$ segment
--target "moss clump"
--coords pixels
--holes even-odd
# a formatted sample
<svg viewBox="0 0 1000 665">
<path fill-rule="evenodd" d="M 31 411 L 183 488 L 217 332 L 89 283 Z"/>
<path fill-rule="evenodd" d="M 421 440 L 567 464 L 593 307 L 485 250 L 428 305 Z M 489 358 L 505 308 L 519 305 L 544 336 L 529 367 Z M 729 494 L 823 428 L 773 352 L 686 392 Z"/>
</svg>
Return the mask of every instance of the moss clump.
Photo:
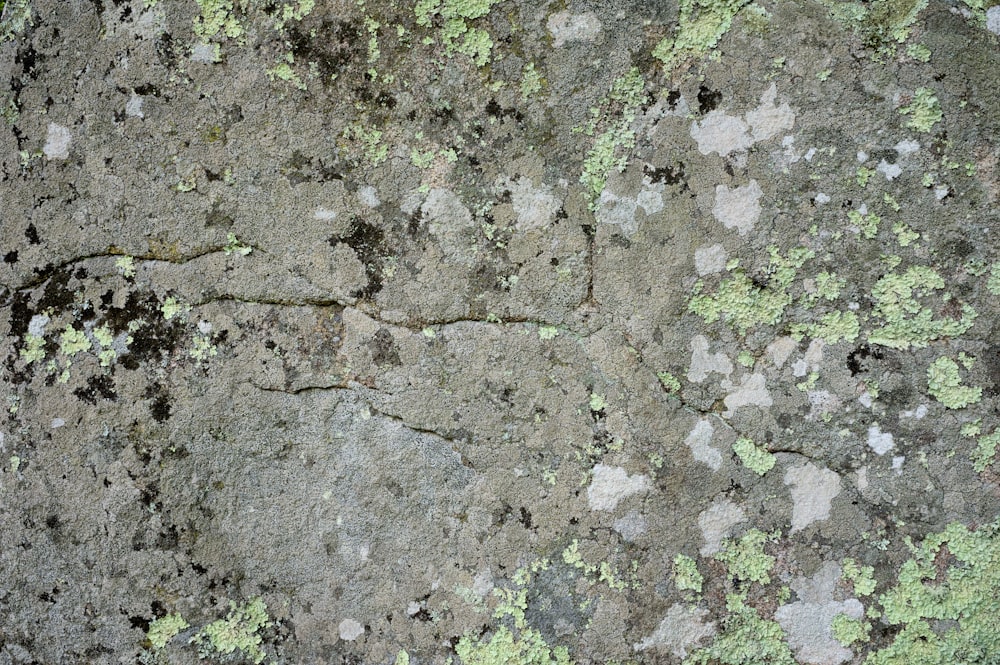
<svg viewBox="0 0 1000 665">
<path fill-rule="evenodd" d="M 259 631 L 270 624 L 266 604 L 258 597 L 240 607 L 234 602 L 230 601 L 230 611 L 226 618 L 208 624 L 189 641 L 198 645 L 199 656 L 203 658 L 215 655 L 224 656 L 240 651 L 244 657 L 256 664 L 262 663 L 266 655 L 261 648 L 262 638 Z"/>
<path fill-rule="evenodd" d="M 928 369 L 927 373 L 929 393 L 947 408 L 952 409 L 959 409 L 979 402 L 982 395 L 982 387 L 962 386 L 958 364 L 950 358 L 943 356 L 934 361 Z"/>
<path fill-rule="evenodd" d="M 1000 604 L 1000 521 L 973 531 L 955 522 L 941 532 L 927 536 L 912 558 L 901 566 L 895 586 L 879 598 L 884 610 L 884 619 L 889 625 L 901 628 L 888 646 L 872 654 L 864 661 L 866 665 L 928 665 L 942 663 L 992 663 L 1000 651 L 1000 632 L 996 628 Z"/>
<path fill-rule="evenodd" d="M 929 88 L 922 87 L 917 89 L 910 104 L 901 108 L 899 112 L 904 115 L 910 116 L 906 123 L 907 127 L 923 133 L 929 133 L 932 127 L 944 117 L 937 98 Z"/>
<path fill-rule="evenodd" d="M 775 456 L 766 450 L 757 446 L 752 440 L 746 437 L 739 437 L 732 447 L 734 451 L 745 466 L 761 476 L 765 475 L 769 471 L 773 468 L 776 462 Z"/>
<path fill-rule="evenodd" d="M 161 649 L 172 639 L 183 630 L 189 627 L 188 622 L 178 613 L 174 613 L 155 620 L 151 622 L 147 634 L 147 638 L 155 649 Z"/>
<path fill-rule="evenodd" d="M 736 14 L 751 0 L 681 0 L 679 22 L 674 36 L 666 38 L 659 42 L 653 51 L 653 56 L 662 62 L 668 75 L 685 60 L 702 57 L 717 45 L 720 40 L 730 28 Z"/>
</svg>

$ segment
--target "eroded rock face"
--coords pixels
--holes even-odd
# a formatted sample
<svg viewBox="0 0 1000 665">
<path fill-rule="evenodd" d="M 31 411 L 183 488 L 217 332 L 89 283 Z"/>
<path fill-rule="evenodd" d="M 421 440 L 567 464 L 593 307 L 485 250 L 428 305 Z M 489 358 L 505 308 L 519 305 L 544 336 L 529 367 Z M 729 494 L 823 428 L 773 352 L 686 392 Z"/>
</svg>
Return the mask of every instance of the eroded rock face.
<svg viewBox="0 0 1000 665">
<path fill-rule="evenodd" d="M 590 3 L 553 7 L 510 0 L 416 2 L 137 0 L 83 3 L 7 0 L 0 28 L 3 80 L 0 221 L 0 663 L 338 662 L 343 663 L 789 663 L 892 662 L 917 644 L 967 658 L 1000 650 L 982 623 L 997 614 L 994 574 L 996 553 L 1000 287 L 997 8 L 943 3 Z M 913 636 L 930 610 L 954 620 Z M 927 597 L 923 579 L 955 593 Z"/>
</svg>

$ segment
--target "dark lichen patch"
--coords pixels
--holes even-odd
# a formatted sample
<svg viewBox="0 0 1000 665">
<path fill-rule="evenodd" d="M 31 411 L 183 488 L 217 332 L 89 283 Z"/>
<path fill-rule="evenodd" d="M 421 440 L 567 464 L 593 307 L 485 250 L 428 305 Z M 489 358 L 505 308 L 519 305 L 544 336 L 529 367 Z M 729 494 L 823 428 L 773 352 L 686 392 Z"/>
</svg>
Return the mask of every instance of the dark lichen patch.
<svg viewBox="0 0 1000 665">
<path fill-rule="evenodd" d="M 145 389 L 144 398 L 150 400 L 149 407 L 150 413 L 155 421 L 162 423 L 169 419 L 171 415 L 171 409 L 172 403 L 169 394 L 163 386 L 154 382 Z"/>
<path fill-rule="evenodd" d="M 313 31 L 306 31 L 298 26 L 288 29 L 286 38 L 296 62 L 315 62 L 324 86 L 332 85 L 339 76 L 347 71 L 355 59 L 365 51 L 366 46 L 361 27 L 356 21 L 326 19 Z"/>
<path fill-rule="evenodd" d="M 400 358 L 396 344 L 390 331 L 385 328 L 381 328 L 376 333 L 373 339 L 369 344 L 371 350 L 373 362 L 380 367 L 386 365 L 398 366 L 402 364 Z"/>
<path fill-rule="evenodd" d="M 717 90 L 713 90 L 703 85 L 701 85 L 697 94 L 697 98 L 699 105 L 699 113 L 706 114 L 718 108 L 722 100 L 722 92 Z"/>
<path fill-rule="evenodd" d="M 391 254 L 387 247 L 384 230 L 356 216 L 352 221 L 348 233 L 343 236 L 333 236 L 328 241 L 331 246 L 343 244 L 353 249 L 358 259 L 363 264 L 368 282 L 366 286 L 353 292 L 351 297 L 366 299 L 372 299 L 383 287 L 383 266 L 385 258 Z"/>
<path fill-rule="evenodd" d="M 121 362 L 128 370 L 138 369 L 140 361 L 157 360 L 176 349 L 185 333 L 185 326 L 178 316 L 167 321 L 161 312 L 162 302 L 151 292 L 131 291 L 123 307 L 112 307 L 107 309 L 98 321 L 98 325 L 107 325 L 115 335 L 125 332 L 130 334 L 129 353 L 122 356 Z"/>
<path fill-rule="evenodd" d="M 114 382 L 111 376 L 104 374 L 90 376 L 87 380 L 86 386 L 75 389 L 73 393 L 76 397 L 83 401 L 92 405 L 96 405 L 99 399 L 116 401 L 118 396 L 114 388 Z"/>
</svg>

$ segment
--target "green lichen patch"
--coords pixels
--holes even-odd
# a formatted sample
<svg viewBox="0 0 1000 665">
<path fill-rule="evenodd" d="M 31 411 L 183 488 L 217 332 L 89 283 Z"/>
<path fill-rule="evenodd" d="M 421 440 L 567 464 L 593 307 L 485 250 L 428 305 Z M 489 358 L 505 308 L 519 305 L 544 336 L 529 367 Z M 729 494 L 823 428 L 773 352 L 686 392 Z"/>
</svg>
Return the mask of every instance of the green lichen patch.
<svg viewBox="0 0 1000 665">
<path fill-rule="evenodd" d="M 709 646 L 696 650 L 683 661 L 684 665 L 764 665 L 795 665 L 796 662 L 785 640 L 785 635 L 779 624 L 772 620 L 764 619 L 756 608 L 746 605 L 744 596 L 732 593 L 727 599 L 727 608 L 730 612 L 723 621 L 722 631 L 717 635 Z"/>
<path fill-rule="evenodd" d="M 962 385 L 958 363 L 946 356 L 942 356 L 933 362 L 927 370 L 928 392 L 947 408 L 952 409 L 960 409 L 979 402 L 982 396 L 982 388 Z"/>
<path fill-rule="evenodd" d="M 243 605 L 238 607 L 235 602 L 230 601 L 230 611 L 226 618 L 208 624 L 189 641 L 198 646 L 199 656 L 203 658 L 211 656 L 227 656 L 239 651 L 246 658 L 259 665 L 267 656 L 261 647 L 263 639 L 259 632 L 270 624 L 267 607 L 263 600 L 258 597 Z"/>
<path fill-rule="evenodd" d="M 869 342 L 897 349 L 924 348 L 932 341 L 961 335 L 971 327 L 977 315 L 976 311 L 969 305 L 962 305 L 959 319 L 949 316 L 935 317 L 934 312 L 918 300 L 943 289 L 945 285 L 943 278 L 932 268 L 925 266 L 913 266 L 901 273 L 890 272 L 879 279 L 873 287 L 871 294 L 875 302 L 873 316 L 883 322 L 868 334 Z"/>
<path fill-rule="evenodd" d="M 854 618 L 844 614 L 837 614 L 833 619 L 831 623 L 831 631 L 835 639 L 844 646 L 850 646 L 858 642 L 868 642 L 871 625 L 869 622 Z"/>
<path fill-rule="evenodd" d="M 244 27 L 234 15 L 235 8 L 233 0 L 197 0 L 200 10 L 200 14 L 194 18 L 194 33 L 202 42 L 206 43 L 214 38 L 223 37 L 234 39 L 241 38 L 245 32 Z"/>
<path fill-rule="evenodd" d="M 460 53 L 470 57 L 475 64 L 481 67 L 489 61 L 493 45 L 492 39 L 486 30 L 469 25 L 470 21 L 486 16 L 500 0 L 418 0 L 414 8 L 417 25 L 426 27 L 439 25 L 438 38 L 445 47 L 447 56 Z"/>
<path fill-rule="evenodd" d="M 765 543 L 776 539 L 776 535 L 769 535 L 757 529 L 751 529 L 736 541 L 727 541 L 723 550 L 714 557 L 726 565 L 729 575 L 736 580 L 746 582 L 755 582 L 765 585 L 770 583 L 770 573 L 776 561 L 775 557 L 765 553 L 764 548 Z"/>
<path fill-rule="evenodd" d="M 0 3 L 0 9 L 5 10 L 5 17 L 0 25 L 0 44 L 14 39 L 19 35 L 24 32 L 25 28 L 33 23 L 32 18 L 31 0 L 7 0 L 7 3 Z"/>
<path fill-rule="evenodd" d="M 697 282 L 694 288 L 695 293 L 689 302 L 688 310 L 702 317 L 706 323 L 710 324 L 721 319 L 744 335 L 750 329 L 760 325 L 775 325 L 780 321 L 786 308 L 794 300 L 788 290 L 795 277 L 798 269 L 808 260 L 814 256 L 814 252 L 806 248 L 792 248 L 783 257 L 777 248 L 772 246 L 769 250 L 770 260 L 768 267 L 769 277 L 763 285 L 752 279 L 741 269 L 734 269 L 732 277 L 723 280 L 714 294 L 702 294 L 703 282 Z"/>
<path fill-rule="evenodd" d="M 900 108 L 898 112 L 909 117 L 906 126 L 919 132 L 926 133 L 930 132 L 934 124 L 941 121 L 943 114 L 937 98 L 931 89 L 922 86 L 916 90 L 910 103 Z"/>
<path fill-rule="evenodd" d="M 993 295 L 1000 296 L 1000 261 L 993 263 L 990 269 L 990 275 L 987 281 L 987 290 Z"/>
<path fill-rule="evenodd" d="M 756 445 L 750 438 L 740 436 L 732 446 L 734 451 L 745 466 L 761 476 L 765 475 L 769 471 L 773 468 L 776 462 L 775 456 L 766 450 Z"/>
<path fill-rule="evenodd" d="M 737 14 L 751 0 L 681 0 L 679 21 L 674 35 L 659 42 L 653 50 L 653 57 L 661 61 L 669 76 L 677 66 L 687 60 L 702 57 L 717 45 L 720 40 L 731 27 L 733 20 Z"/>
<path fill-rule="evenodd" d="M 1000 427 L 988 435 L 981 436 L 977 440 L 977 447 L 972 453 L 971 457 L 976 471 L 983 472 L 994 463 L 1000 441 Z"/>
<path fill-rule="evenodd" d="M 868 2 L 829 0 L 821 0 L 829 8 L 833 17 L 855 32 L 872 52 L 872 58 L 878 60 L 895 55 L 897 47 L 908 39 L 921 11 L 927 6 L 929 0 L 875 0 Z"/>
<path fill-rule="evenodd" d="M 639 109 L 646 98 L 644 90 L 645 82 L 638 68 L 632 68 L 628 73 L 616 79 L 609 94 L 601 103 L 607 110 L 602 114 L 598 108 L 591 109 L 592 117 L 584 132 L 590 136 L 599 132 L 594 144 L 585 157 L 580 181 L 585 187 L 591 202 L 591 209 L 595 209 L 609 177 L 613 171 L 623 172 L 627 164 L 629 153 L 635 146 L 636 136 L 633 126 Z"/>
<path fill-rule="evenodd" d="M 695 560 L 683 554 L 678 553 L 673 560 L 674 567 L 673 572 L 674 584 L 679 591 L 692 591 L 696 593 L 701 593 L 704 579 L 697 567 Z"/>
<path fill-rule="evenodd" d="M 147 637 L 154 649 L 161 649 L 172 639 L 183 630 L 189 627 L 189 623 L 178 613 L 172 613 L 151 622 L 147 633 Z"/>
<path fill-rule="evenodd" d="M 991 663 L 1000 651 L 1000 632 L 995 629 L 1000 609 L 1000 521 L 973 531 L 958 523 L 951 524 L 942 532 L 928 535 L 911 558 L 900 569 L 895 586 L 879 598 L 885 612 L 883 621 L 899 629 L 891 643 L 868 657 L 864 665 L 919 665 L 935 663 Z"/>
<path fill-rule="evenodd" d="M 852 583 L 855 594 L 862 597 L 871 595 L 875 589 L 876 583 L 874 579 L 874 568 L 871 566 L 862 566 L 854 559 L 849 557 L 842 560 L 842 578 Z"/>
<path fill-rule="evenodd" d="M 792 325 L 791 330 L 793 338 L 800 339 L 807 337 L 815 339 L 821 339 L 830 344 L 836 343 L 843 340 L 850 342 L 854 341 L 860 335 L 860 322 L 856 314 L 850 311 L 833 311 L 822 316 L 818 322 Z"/>
</svg>

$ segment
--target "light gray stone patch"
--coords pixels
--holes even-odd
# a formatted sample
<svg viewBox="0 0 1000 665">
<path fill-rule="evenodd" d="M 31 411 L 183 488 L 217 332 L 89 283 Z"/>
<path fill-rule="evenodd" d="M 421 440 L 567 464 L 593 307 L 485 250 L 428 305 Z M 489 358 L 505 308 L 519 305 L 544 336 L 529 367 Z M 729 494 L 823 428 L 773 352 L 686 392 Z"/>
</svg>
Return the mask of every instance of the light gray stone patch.
<svg viewBox="0 0 1000 665">
<path fill-rule="evenodd" d="M 889 181 L 891 181 L 898 177 L 902 174 L 902 167 L 897 164 L 890 164 L 883 158 L 876 167 L 876 171 L 882 174 Z"/>
<path fill-rule="evenodd" d="M 841 491 L 840 476 L 831 470 L 820 468 L 810 462 L 802 465 L 791 467 L 785 473 L 784 482 L 790 489 L 793 505 L 790 533 L 796 533 L 814 522 L 829 519 L 832 501 Z"/>
<path fill-rule="evenodd" d="M 586 42 L 594 42 L 600 34 L 602 26 L 597 16 L 592 12 L 576 14 L 566 11 L 560 11 L 551 15 L 548 20 L 546 26 L 553 39 L 553 46 L 558 48 L 569 42 L 577 41 Z"/>
<path fill-rule="evenodd" d="M 687 375 L 688 380 L 694 383 L 702 383 L 710 373 L 718 373 L 728 377 L 733 372 L 733 365 L 724 352 L 718 352 L 714 354 L 709 353 L 709 340 L 704 335 L 697 335 L 689 342 L 692 353 L 691 363 Z"/>
<path fill-rule="evenodd" d="M 716 633 L 715 622 L 705 621 L 709 611 L 704 609 L 677 603 L 669 608 L 666 615 L 653 633 L 633 646 L 637 652 L 652 649 L 665 649 L 678 658 L 685 658 L 689 650 L 699 645 L 702 641 Z"/>
<path fill-rule="evenodd" d="M 633 542 L 646 533 L 648 525 L 646 517 L 637 511 L 630 511 L 614 522 L 613 525 L 614 530 L 620 534 L 625 541 L 629 542 Z"/>
<path fill-rule="evenodd" d="M 721 416 L 731 418 L 739 408 L 746 406 L 752 406 L 769 407 L 773 405 L 772 397 L 766 387 L 766 379 L 760 372 L 742 376 L 739 386 L 726 379 L 721 382 L 721 387 L 729 393 L 723 400 L 727 409 Z"/>
<path fill-rule="evenodd" d="M 144 101 L 144 97 L 139 95 L 132 95 L 126 104 L 125 111 L 127 116 L 132 117 L 143 118 L 144 114 L 142 108 Z"/>
<path fill-rule="evenodd" d="M 591 510 L 600 511 L 614 511 L 620 501 L 632 495 L 648 491 L 651 486 L 649 477 L 641 474 L 629 475 L 625 469 L 621 467 L 598 464 L 592 470 L 592 481 L 587 491 L 588 503 Z"/>
<path fill-rule="evenodd" d="M 745 513 L 739 506 L 723 496 L 718 496 L 710 506 L 699 515 L 698 524 L 705 542 L 700 549 L 701 556 L 710 556 L 720 551 L 723 540 L 728 537 L 732 528 L 746 520 Z"/>
<path fill-rule="evenodd" d="M 694 458 L 710 467 L 713 471 L 717 471 L 721 468 L 723 461 L 721 452 L 711 445 L 714 428 L 708 419 L 700 419 L 685 439 L 685 443 L 690 449 Z"/>
<path fill-rule="evenodd" d="M 49 123 L 47 131 L 47 138 L 42 150 L 43 154 L 50 160 L 57 159 L 64 160 L 69 158 L 69 148 L 72 142 L 72 134 L 70 129 L 64 126 L 54 123 Z"/>
<path fill-rule="evenodd" d="M 728 229 L 736 229 L 742 237 L 752 230 L 762 211 L 759 201 L 763 192 L 756 180 L 751 180 L 749 184 L 735 188 L 731 188 L 726 185 L 718 185 L 715 192 L 716 198 L 712 215 Z"/>
<path fill-rule="evenodd" d="M 761 97 L 759 106 L 746 114 L 747 121 L 753 129 L 753 141 L 760 141 L 769 139 L 784 131 L 790 130 L 794 125 L 795 115 L 790 106 L 786 103 L 776 106 L 777 88 L 773 82 L 770 87 Z"/>
<path fill-rule="evenodd" d="M 986 12 L 986 26 L 987 30 L 997 35 L 1000 35 L 1000 6 L 992 6 Z"/>
<path fill-rule="evenodd" d="M 875 423 L 868 428 L 867 437 L 867 444 L 870 449 L 878 455 L 882 456 L 894 448 L 893 434 L 886 432 L 882 432 L 878 423 Z"/>
<path fill-rule="evenodd" d="M 694 262 L 696 270 L 699 276 L 720 273 L 725 267 L 728 255 L 723 245 L 717 243 L 712 245 L 700 247 L 695 250 Z"/>
<path fill-rule="evenodd" d="M 728 115 L 723 110 L 713 110 L 707 114 L 703 120 L 692 123 L 690 133 L 693 139 L 697 142 L 699 152 L 704 155 L 714 152 L 723 157 L 735 152 L 746 151 L 754 142 L 749 133 L 749 126 L 740 117 Z"/>
<path fill-rule="evenodd" d="M 798 662 L 814 665 L 838 665 L 851 659 L 853 655 L 852 650 L 844 647 L 833 636 L 831 625 L 835 616 L 841 613 L 858 620 L 864 615 L 864 606 L 855 597 L 837 601 L 835 595 L 842 569 L 834 562 L 826 561 L 812 578 L 797 577 L 790 585 L 798 597 L 797 601 L 779 607 L 775 612 L 775 619 L 787 634 L 789 645 L 794 651 Z"/>
<path fill-rule="evenodd" d="M 361 623 L 354 619 L 349 618 L 341 621 L 338 626 L 338 632 L 341 639 L 347 641 L 354 641 L 362 635 L 364 634 L 364 627 Z"/>
<path fill-rule="evenodd" d="M 517 180 L 505 181 L 502 185 L 509 189 L 511 193 L 511 201 L 517 217 L 516 225 L 519 230 L 542 229 L 551 226 L 562 203 L 553 193 L 551 187 L 543 184 L 536 187 L 530 178 L 523 176 Z"/>
</svg>

